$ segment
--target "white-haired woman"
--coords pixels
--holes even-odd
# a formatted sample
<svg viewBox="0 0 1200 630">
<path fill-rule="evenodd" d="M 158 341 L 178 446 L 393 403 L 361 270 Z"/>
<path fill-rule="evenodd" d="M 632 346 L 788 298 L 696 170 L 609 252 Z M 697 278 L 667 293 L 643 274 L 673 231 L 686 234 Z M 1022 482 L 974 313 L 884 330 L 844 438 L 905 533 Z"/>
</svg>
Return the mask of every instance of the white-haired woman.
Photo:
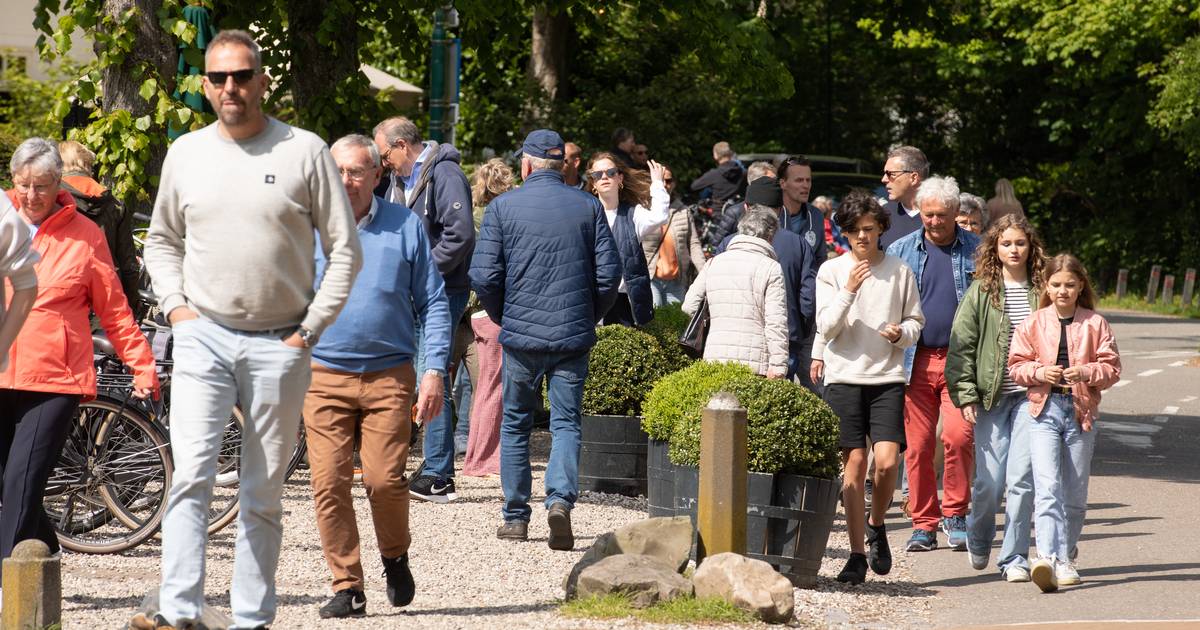
<svg viewBox="0 0 1200 630">
<path fill-rule="evenodd" d="M 10 164 L 14 186 L 6 195 L 33 234 L 32 248 L 42 259 L 36 266 L 36 294 L 27 319 L 7 353 L 8 365 L 0 374 L 0 447 L 6 458 L 3 468 L 3 508 L 0 512 L 0 558 L 7 558 L 18 541 L 37 537 L 55 552 L 59 547 L 54 530 L 42 507 L 44 488 L 69 432 L 69 424 L 79 403 L 96 396 L 89 311 L 95 312 L 122 360 L 131 367 L 135 375 L 133 395 L 144 399 L 159 388 L 152 351 L 130 312 L 101 229 L 77 212 L 72 195 L 59 187 L 64 166 L 55 143 L 41 138 L 30 138 L 14 151 Z"/>
<path fill-rule="evenodd" d="M 775 209 L 755 204 L 747 209 L 738 223 L 738 233 L 723 253 L 715 257 L 706 265 L 688 291 L 682 307 L 687 314 L 694 314 L 706 298 L 710 319 L 703 359 L 711 361 L 729 361 L 743 363 L 760 375 L 770 378 L 783 378 L 787 375 L 788 352 L 788 329 L 785 285 L 782 271 L 771 242 L 780 225 Z"/>
</svg>

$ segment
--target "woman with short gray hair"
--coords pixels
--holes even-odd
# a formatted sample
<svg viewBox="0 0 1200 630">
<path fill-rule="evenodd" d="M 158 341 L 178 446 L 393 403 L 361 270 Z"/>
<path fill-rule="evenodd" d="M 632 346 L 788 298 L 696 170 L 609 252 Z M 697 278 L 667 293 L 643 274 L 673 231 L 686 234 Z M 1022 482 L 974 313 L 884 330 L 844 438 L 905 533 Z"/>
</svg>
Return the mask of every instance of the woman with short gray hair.
<svg viewBox="0 0 1200 630">
<path fill-rule="evenodd" d="M 788 331 L 786 293 L 782 270 L 771 242 L 780 225 L 775 210 L 761 205 L 753 205 L 746 210 L 738 224 L 738 233 L 723 253 L 715 257 L 707 264 L 689 290 L 682 308 L 688 314 L 695 314 L 706 300 L 710 321 L 703 359 L 711 361 L 729 361 L 743 363 L 760 375 L 770 378 L 783 378 L 787 375 L 788 352 Z"/>
</svg>

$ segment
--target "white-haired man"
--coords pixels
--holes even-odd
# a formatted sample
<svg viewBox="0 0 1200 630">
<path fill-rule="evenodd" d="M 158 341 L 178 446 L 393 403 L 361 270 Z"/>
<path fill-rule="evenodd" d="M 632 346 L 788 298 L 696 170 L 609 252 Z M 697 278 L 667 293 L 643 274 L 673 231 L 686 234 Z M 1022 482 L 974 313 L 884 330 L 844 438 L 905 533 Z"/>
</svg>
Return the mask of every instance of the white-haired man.
<svg viewBox="0 0 1200 630">
<path fill-rule="evenodd" d="M 908 383 L 905 396 L 906 470 L 914 531 L 907 545 L 907 551 L 928 551 L 937 548 L 936 530 L 940 522 L 952 549 L 966 549 L 966 521 L 970 500 L 970 478 L 974 460 L 973 429 L 950 399 L 945 376 L 945 365 L 954 313 L 975 273 L 974 254 L 980 238 L 956 225 L 960 191 L 953 178 L 933 177 L 922 182 L 915 195 L 923 228 L 899 239 L 887 247 L 887 253 L 901 258 L 912 270 L 916 278 L 925 324 L 917 343 L 905 351 L 905 366 Z M 945 450 L 942 502 L 938 500 L 934 463 L 936 432 L 940 411 L 943 422 L 942 440 Z"/>
</svg>

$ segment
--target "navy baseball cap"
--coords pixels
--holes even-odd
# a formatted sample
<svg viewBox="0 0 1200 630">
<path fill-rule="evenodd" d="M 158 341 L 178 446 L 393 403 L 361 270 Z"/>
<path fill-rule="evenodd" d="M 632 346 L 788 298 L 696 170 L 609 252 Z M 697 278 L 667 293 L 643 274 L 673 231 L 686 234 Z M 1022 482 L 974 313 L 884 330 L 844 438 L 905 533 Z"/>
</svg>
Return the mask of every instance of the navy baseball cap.
<svg viewBox="0 0 1200 630">
<path fill-rule="evenodd" d="M 560 160 L 564 158 L 565 153 L 563 140 L 557 132 L 549 129 L 539 129 L 529 133 L 525 139 L 521 149 L 522 153 L 527 154 L 533 157 L 545 159 Z"/>
</svg>

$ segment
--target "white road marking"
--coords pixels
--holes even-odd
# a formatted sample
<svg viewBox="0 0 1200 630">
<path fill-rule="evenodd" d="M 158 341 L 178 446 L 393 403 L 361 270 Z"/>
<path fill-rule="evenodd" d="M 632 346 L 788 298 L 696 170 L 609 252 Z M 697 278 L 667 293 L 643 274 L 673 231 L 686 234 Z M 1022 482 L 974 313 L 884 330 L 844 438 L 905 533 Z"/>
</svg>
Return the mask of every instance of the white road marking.
<svg viewBox="0 0 1200 630">
<path fill-rule="evenodd" d="M 1193 401 L 1197 400 L 1198 396 L 1187 396 L 1187 397 L 1180 399 L 1179 402 L 1184 403 L 1192 402 Z"/>
<path fill-rule="evenodd" d="M 1162 369 L 1150 369 L 1137 374 L 1137 376 L 1142 377 L 1147 377 L 1155 375 L 1162 372 Z"/>
<path fill-rule="evenodd" d="M 1160 359 L 1184 357 L 1190 357 L 1195 355 L 1195 351 L 1161 351 L 1121 351 L 1122 358 L 1155 359 Z"/>
<path fill-rule="evenodd" d="M 1176 361 L 1169 364 L 1169 367 L 1181 367 L 1187 364 L 1187 362 L 1182 360 L 1178 361 Z"/>
<path fill-rule="evenodd" d="M 1146 456 L 1149 458 L 1156 459 L 1164 459 L 1167 457 L 1164 455 L 1157 455 L 1151 454 Z"/>
<path fill-rule="evenodd" d="M 1113 388 L 1118 388 L 1123 387 L 1131 383 L 1133 381 L 1129 380 L 1121 380 L 1113 386 L 1115 387 Z"/>
<path fill-rule="evenodd" d="M 1180 408 L 1177 406 L 1166 406 L 1163 411 L 1163 413 L 1168 414 L 1177 414 Z"/>
<path fill-rule="evenodd" d="M 1167 416 L 1161 415 L 1157 416 L 1155 416 L 1152 420 L 1156 423 L 1165 423 L 1167 420 Z"/>
</svg>

